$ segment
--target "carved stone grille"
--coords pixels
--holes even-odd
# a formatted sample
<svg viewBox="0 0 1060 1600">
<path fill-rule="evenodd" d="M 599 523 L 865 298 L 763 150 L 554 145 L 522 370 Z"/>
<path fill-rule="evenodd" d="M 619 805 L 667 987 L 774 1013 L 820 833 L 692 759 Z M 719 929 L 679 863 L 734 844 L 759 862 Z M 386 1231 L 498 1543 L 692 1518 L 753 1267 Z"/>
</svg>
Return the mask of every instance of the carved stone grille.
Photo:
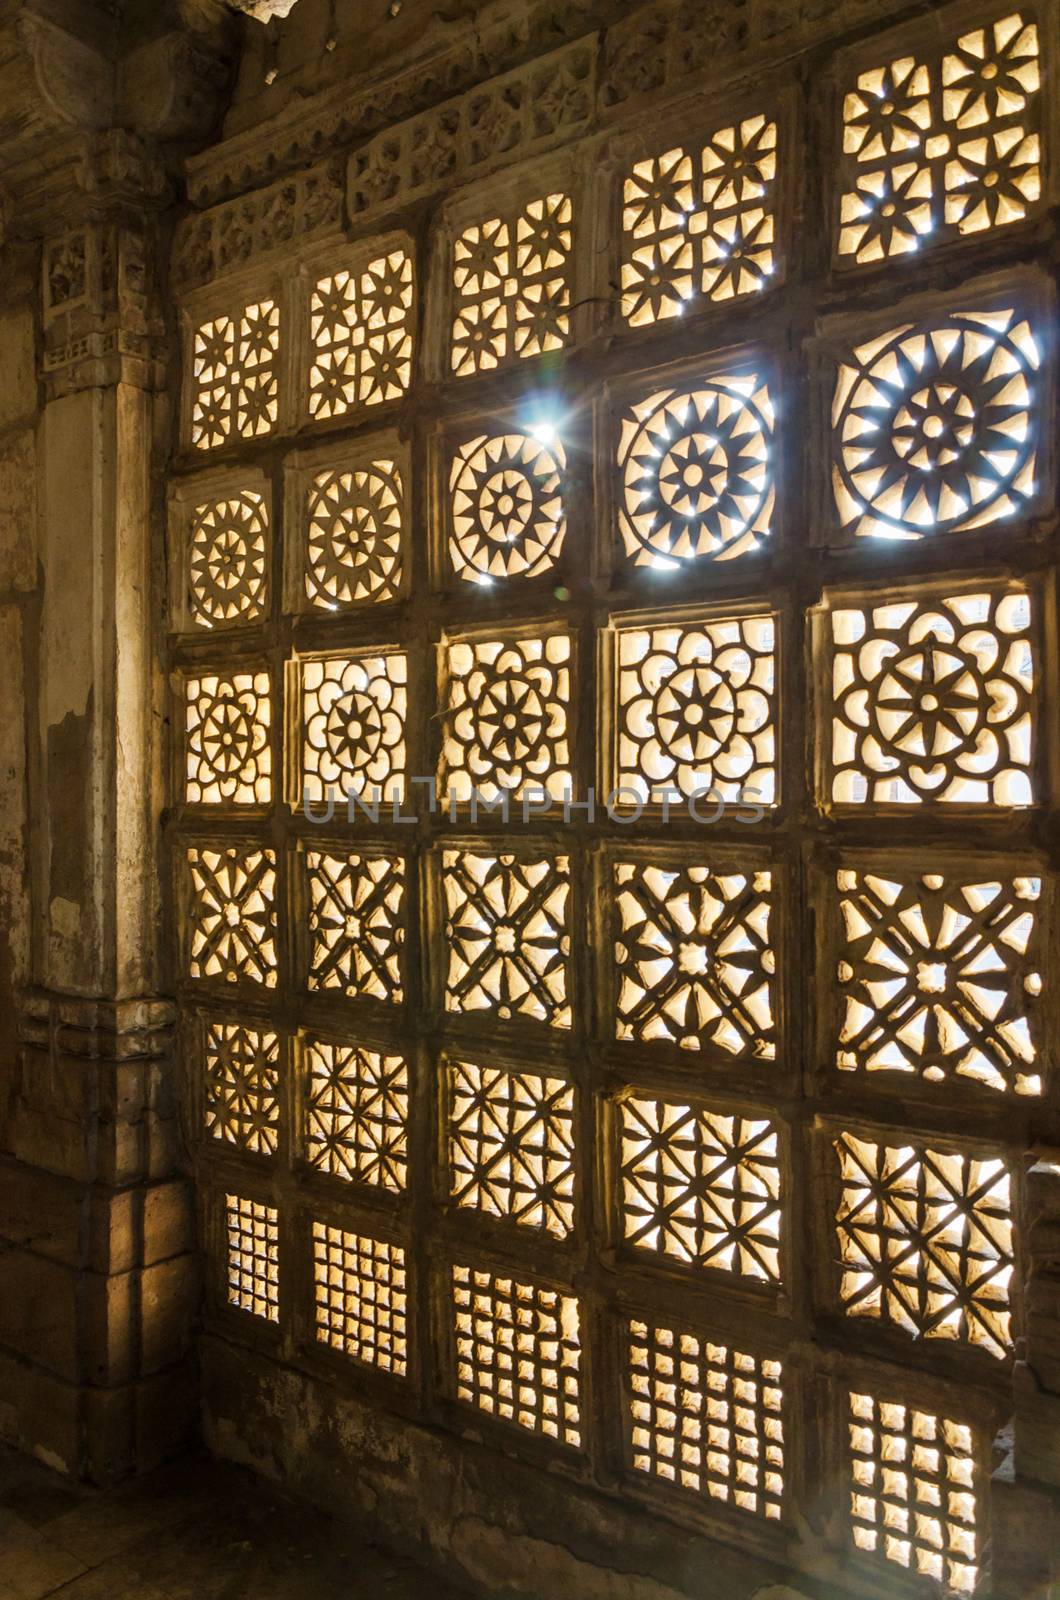
<svg viewBox="0 0 1060 1600">
<path fill-rule="evenodd" d="M 308 925 L 310 938 L 308 988 L 317 991 L 338 991 L 350 998 L 369 997 L 397 1005 L 403 1000 L 402 960 L 405 937 L 405 864 L 400 858 L 357 854 L 334 855 L 321 851 L 305 852 L 309 897 Z"/>
<path fill-rule="evenodd" d="M 839 368 L 833 404 L 835 452 L 835 502 L 842 529 L 849 535 L 915 539 L 979 527 L 1019 515 L 1038 488 L 1035 475 L 1038 438 L 1031 416 L 1040 405 L 1040 346 L 1028 321 L 1012 309 L 967 310 L 895 328 L 856 348 Z"/>
<path fill-rule="evenodd" d="M 566 460 L 561 441 L 537 437 L 529 429 L 489 434 L 479 434 L 463 442 L 454 454 L 449 475 L 449 557 L 454 573 L 467 581 L 488 585 L 501 578 L 538 576 L 558 563 L 567 527 L 563 497 Z"/>
<path fill-rule="evenodd" d="M 252 622 L 263 616 L 267 605 L 268 518 L 263 494 L 247 489 L 237 495 L 210 501 L 196 508 L 191 532 L 190 587 L 194 619 L 205 629 Z"/>
<path fill-rule="evenodd" d="M 489 1011 L 502 1020 L 525 1016 L 565 1029 L 571 1024 L 567 977 L 570 948 L 569 915 L 569 864 L 566 857 L 527 859 L 512 855 L 488 856 L 472 850 L 446 850 L 442 858 L 448 956 L 445 1005 L 449 1011 Z"/>
<path fill-rule="evenodd" d="M 237 312 L 219 315 L 196 328 L 192 342 L 191 444 L 206 451 L 235 439 L 251 439 L 271 432 L 279 419 L 279 394 L 280 308 L 274 300 L 264 299 Z"/>
<path fill-rule="evenodd" d="M 278 1211 L 266 1204 L 230 1193 L 225 1195 L 225 1217 L 227 1237 L 227 1304 L 273 1323 L 279 1319 Z"/>
<path fill-rule="evenodd" d="M 449 1066 L 449 1151 L 451 1192 L 456 1203 L 563 1237 L 573 1228 L 574 1156 L 574 1088 L 562 1079 L 509 1072 L 456 1061 Z"/>
<path fill-rule="evenodd" d="M 634 1468 L 687 1490 L 700 1493 L 773 1521 L 781 1516 L 784 1481 L 784 1445 L 782 1371 L 780 1362 L 756 1357 L 694 1335 L 635 1321 L 629 1323 L 629 1397 L 631 1460 Z"/>
<path fill-rule="evenodd" d="M 491 217 L 467 227 L 455 237 L 452 249 L 453 310 L 450 363 L 456 377 L 492 369 L 515 357 L 529 357 L 562 348 L 570 332 L 572 205 L 569 194 L 554 193 L 529 201 L 514 214 Z"/>
<path fill-rule="evenodd" d="M 686 623 L 615 629 L 618 720 L 614 784 L 645 801 L 659 801 L 668 795 L 690 797 L 705 791 L 730 803 L 745 796 L 767 806 L 775 800 L 775 690 L 774 621 L 769 615 Z"/>
<path fill-rule="evenodd" d="M 846 1133 L 835 1143 L 843 1187 L 835 1224 L 842 1267 L 841 1300 L 847 1315 L 883 1318 L 915 1337 L 968 1341 L 1001 1358 L 1011 1349 L 1008 1285 L 1013 1271 L 1009 1173 L 1000 1159 L 875 1143 Z"/>
<path fill-rule="evenodd" d="M 365 1048 L 309 1039 L 304 1046 L 303 1080 L 305 1093 L 304 1126 L 306 1160 L 317 1170 L 348 1181 L 378 1186 L 397 1192 L 405 1188 L 407 1168 L 408 1067 L 404 1059 Z"/>
<path fill-rule="evenodd" d="M 1037 1096 L 1043 1090 L 1034 1028 L 1041 985 L 1037 906 L 1042 886 L 1038 877 L 976 882 L 946 873 L 908 874 L 899 879 L 883 874 L 844 869 L 836 876 L 845 937 L 837 970 L 844 1007 L 835 1062 L 841 1069 L 914 1074 L 939 1085 L 955 1075 L 998 1091 Z"/>
<path fill-rule="evenodd" d="M 576 1447 L 580 1444 L 580 1347 L 578 1301 L 549 1288 L 454 1264 L 452 1282 L 456 1359 L 456 1398 L 502 1420 Z"/>
<path fill-rule="evenodd" d="M 402 580 L 405 492 L 402 468 L 392 459 L 374 456 L 363 461 L 318 472 L 312 478 L 305 495 L 306 541 L 304 592 L 312 607 L 332 611 L 352 605 L 389 600 L 397 595 Z"/>
<path fill-rule="evenodd" d="M 689 1264 L 769 1281 L 780 1279 L 779 1247 L 781 1215 L 780 1182 L 776 1127 L 768 1120 L 728 1116 L 699 1108 L 631 1095 L 619 1102 L 622 1236 L 638 1249 L 658 1252 Z"/>
<path fill-rule="evenodd" d="M 520 797 L 544 794 L 558 800 L 571 791 L 569 719 L 572 643 L 566 634 L 538 637 L 454 640 L 445 647 L 448 690 L 442 769 L 442 795 L 458 804 L 471 799 L 473 792 L 488 802 L 504 794 Z"/>
<path fill-rule="evenodd" d="M 767 384 L 758 372 L 711 373 L 691 387 L 658 389 L 633 402 L 621 413 L 618 434 L 618 464 L 622 482 L 619 522 L 625 555 L 636 565 L 671 571 L 698 558 L 729 559 L 753 551 L 770 532 L 774 500 L 773 449 L 774 409 Z"/>
<path fill-rule="evenodd" d="M 303 736 L 301 779 L 293 799 L 295 804 L 328 799 L 330 793 L 342 800 L 351 795 L 400 799 L 405 791 L 405 721 L 407 706 L 407 659 L 403 652 L 392 651 L 385 654 L 367 653 L 341 657 L 307 658 L 298 665 Z"/>
<path fill-rule="evenodd" d="M 852 1484 L 850 1498 L 853 1543 L 858 1551 L 873 1552 L 911 1571 L 931 1578 L 948 1590 L 969 1593 L 976 1587 L 978 1574 L 977 1503 L 978 1475 L 970 1426 L 918 1407 L 854 1391 L 850 1392 L 849 1455 Z"/>
<path fill-rule="evenodd" d="M 185 794 L 188 803 L 218 805 L 226 802 L 244 805 L 269 802 L 272 791 L 272 758 L 270 742 L 271 706 L 269 674 L 264 672 L 235 673 L 227 679 L 211 673 L 186 681 L 186 771 Z"/>
<path fill-rule="evenodd" d="M 1018 11 L 956 36 L 943 50 L 918 48 L 859 72 L 845 96 L 843 108 L 843 161 L 838 254 L 862 264 L 902 255 L 949 235 L 964 235 L 1018 222 L 1037 204 L 1041 194 L 1039 41 L 1036 25 Z"/>
<path fill-rule="evenodd" d="M 699 295 L 720 302 L 767 288 L 777 265 L 775 246 L 775 182 L 777 174 L 777 124 L 759 113 L 717 130 L 702 147 L 676 147 L 634 164 L 623 182 L 622 313 L 633 326 L 646 326 L 681 314 Z"/>
<path fill-rule="evenodd" d="M 254 1154 L 274 1155 L 277 1149 L 279 1121 L 279 1042 L 276 1032 L 255 1030 L 238 1024 L 214 1023 L 207 1024 L 204 1069 L 204 1125 L 207 1135 Z"/>
<path fill-rule="evenodd" d="M 311 419 L 322 420 L 399 398 L 408 388 L 411 379 L 414 312 L 412 259 L 406 248 L 398 246 L 361 266 L 337 271 L 319 279 L 310 295 L 309 314 L 310 361 L 308 377 L 308 409 Z"/>
<path fill-rule="evenodd" d="M 870 3 L 851 9 L 647 0 L 601 7 L 590 34 L 543 55 L 530 28 L 501 77 L 443 85 L 432 54 L 394 127 L 382 91 L 292 119 L 289 181 L 241 136 L 212 190 L 201 173 L 180 243 L 186 347 L 167 619 L 170 803 L 180 996 L 194 1055 L 194 1154 L 213 1260 L 208 1330 L 398 1415 L 411 1454 L 448 1431 L 440 1474 L 493 1447 L 548 1475 L 609 1531 L 637 1506 L 756 1563 L 748 1594 L 776 1571 L 844 1595 L 985 1592 L 1001 1546 L 989 1455 L 1040 1339 L 1025 1295 L 1028 1152 L 1055 1136 L 1057 741 L 1055 112 L 1038 92 L 1057 76 L 1055 11 L 909 7 L 885 36 Z M 745 28 L 763 71 L 729 71 Z M 236 154 L 262 186 L 242 193 Z"/>
<path fill-rule="evenodd" d="M 831 614 L 833 712 L 831 798 L 843 804 L 931 804 L 938 802 L 1020 807 L 1033 800 L 1032 738 L 1035 678 L 1031 599 L 1026 592 L 997 590 L 948 596 L 935 590 L 937 597 L 878 603 L 866 608 L 838 608 Z"/>
<path fill-rule="evenodd" d="M 687 1050 L 720 1052 L 731 1057 L 771 1060 L 775 1057 L 772 990 L 775 956 L 769 941 L 771 878 L 769 871 L 717 871 L 697 865 L 677 869 L 666 864 L 617 862 L 613 869 L 615 906 L 616 1038 L 641 1041 L 672 1040 Z"/>
<path fill-rule="evenodd" d="M 400 1246 L 314 1221 L 312 1225 L 316 1334 L 318 1341 L 362 1363 L 403 1378 L 407 1368 L 407 1302 L 405 1253 Z"/>
</svg>

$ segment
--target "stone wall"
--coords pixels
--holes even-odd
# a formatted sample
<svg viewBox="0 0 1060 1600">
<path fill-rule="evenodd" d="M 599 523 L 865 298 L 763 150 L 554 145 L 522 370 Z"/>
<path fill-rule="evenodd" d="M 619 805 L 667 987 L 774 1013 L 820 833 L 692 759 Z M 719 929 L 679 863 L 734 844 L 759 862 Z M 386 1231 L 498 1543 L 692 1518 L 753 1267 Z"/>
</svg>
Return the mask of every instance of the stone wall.
<svg viewBox="0 0 1060 1600">
<path fill-rule="evenodd" d="M 1031 1595 L 1055 1576 L 1053 1386 L 1055 1093 L 998 1096 L 948 1076 L 945 1088 L 836 1072 L 837 872 L 864 852 L 913 877 L 927 840 L 946 869 L 1054 871 L 1049 778 L 1029 810 L 999 818 L 974 805 L 837 819 L 825 753 L 809 759 L 835 608 L 881 588 L 910 603 L 937 581 L 1052 584 L 1056 514 L 1048 472 L 1001 554 L 996 529 L 877 548 L 836 528 L 826 374 L 863 337 L 952 307 L 961 293 L 1013 295 L 1051 328 L 1055 264 L 1053 179 L 1024 222 L 966 237 L 943 207 L 914 252 L 844 260 L 839 247 L 844 92 L 874 64 L 940 57 L 988 14 L 971 5 L 621 3 L 447 5 L 303 0 L 288 16 L 248 32 L 222 138 L 189 159 L 171 266 L 182 315 L 186 387 L 172 465 L 170 549 L 174 572 L 169 653 L 175 709 L 238 678 L 241 711 L 264 730 L 240 779 L 227 784 L 194 737 L 173 746 L 174 985 L 182 1009 L 206 1283 L 202 1402 L 210 1446 L 361 1520 L 486 1594 L 668 1600 L 677 1596 L 935 1592 L 892 1560 L 863 1561 L 852 1547 L 847 1391 L 901 1395 L 933 1417 L 973 1417 L 982 1508 L 978 1552 L 996 1596 Z M 409 772 L 448 771 L 446 679 L 434 647 L 492 629 L 570 628 L 577 640 L 575 769 L 596 771 L 592 725 L 616 632 L 647 605 L 750 606 L 752 594 L 779 612 L 787 728 L 778 760 L 785 800 L 763 836 L 785 894 L 784 1065 L 737 1080 L 718 1055 L 615 1048 L 608 1031 L 611 892 L 601 866 L 619 838 L 634 838 L 668 868 L 693 860 L 695 831 L 546 814 L 531 823 L 531 842 L 548 860 L 569 849 L 576 906 L 570 985 L 575 1022 L 570 1038 L 447 989 L 441 879 L 446 822 L 413 803 L 407 829 L 307 828 L 297 806 L 304 662 L 371 644 L 407 655 Z M 620 497 L 605 443 L 614 408 L 655 370 L 674 383 L 712 353 L 766 346 L 785 394 L 776 471 L 787 504 L 771 565 L 681 573 L 681 594 L 640 585 L 612 550 Z M 1015 1320 L 988 1358 L 963 1331 L 944 1343 L 837 1311 L 835 1141 L 850 1127 L 953 1159 L 1001 1150 L 1012 1176 L 1018 1259 Z M 642 1256 L 624 1245 L 614 1129 L 637 1079 L 660 1092 L 781 1118 L 788 1205 L 781 1289 L 766 1293 Z M 670 147 L 751 118 L 769 102 L 787 169 L 777 210 L 779 281 L 765 295 L 687 306 L 683 324 L 627 310 L 617 248 L 622 171 Z M 626 1319 L 656 1317 L 737 1350 L 776 1354 L 785 1369 L 785 1504 L 775 1521 L 665 1483 L 665 1446 L 644 1472 L 630 1459 Z M 537 587 L 461 588 L 446 493 L 449 453 L 476 428 L 520 428 L 544 395 L 568 426 L 572 553 Z M 451 1198 L 442 1081 L 454 1061 L 484 1061 L 578 1095 L 574 1234 L 515 1226 L 499 1200 L 463 1211 Z M 538 195 L 570 195 L 578 219 L 567 329 L 546 354 L 522 363 L 498 341 L 496 366 L 451 360 L 454 239 Z M 582 1316 L 581 1435 L 565 1450 L 528 1400 L 520 1431 L 457 1382 L 451 1260 L 568 1298 Z M 406 855 L 413 894 L 403 1010 L 310 992 L 306 853 L 312 847 Z M 325 617 L 303 591 L 305 488 L 313 471 L 383 453 L 411 482 L 404 577 L 362 610 L 341 594 Z M 408 1177 L 322 1174 L 307 1133 L 309 1050 L 319 1037 L 408 1055 Z M 414 342 L 409 377 L 360 406 L 341 382 L 306 394 L 316 337 L 312 294 L 389 256 L 411 264 L 393 316 Z M 346 1262 L 349 1325 L 369 1277 L 410 1306 L 397 1361 L 322 1348 L 318 1286 L 331 1281 L 309 1249 L 311 1224 L 389 1250 L 385 1270 Z M 225 616 L 194 593 L 193 507 L 243 490 L 255 497 L 255 586 L 235 584 Z M 225 845 L 224 883 L 261 873 L 240 954 L 220 957 L 201 890 L 203 852 Z M 237 419 L 259 382 L 237 350 L 257 338 L 269 373 L 269 405 Z M 462 811 L 459 845 L 501 850 L 495 821 L 476 829 Z M 745 870 L 752 840 L 731 824 L 718 848 Z M 240 397 L 226 418 L 209 393 L 212 382 Z M 217 354 L 218 330 L 240 329 L 230 354 Z M 393 1131 L 395 1098 L 370 1114 Z M 240 926 L 242 888 L 231 890 L 231 927 Z M 1056 674 L 1052 634 L 1039 657 Z"/>
</svg>

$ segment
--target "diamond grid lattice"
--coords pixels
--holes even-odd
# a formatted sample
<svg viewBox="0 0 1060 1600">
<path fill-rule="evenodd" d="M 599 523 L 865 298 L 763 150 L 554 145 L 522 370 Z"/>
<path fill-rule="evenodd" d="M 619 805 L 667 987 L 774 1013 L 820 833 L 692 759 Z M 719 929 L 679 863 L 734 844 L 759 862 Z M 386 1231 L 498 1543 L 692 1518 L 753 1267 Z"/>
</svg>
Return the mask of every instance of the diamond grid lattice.
<svg viewBox="0 0 1060 1600">
<path fill-rule="evenodd" d="M 572 1232 L 574 1205 L 574 1089 L 566 1080 L 526 1073 L 513 1073 L 458 1060 L 448 1065 L 450 1190 L 456 1203 L 563 1237 Z"/>
<path fill-rule="evenodd" d="M 779 1248 L 781 1224 L 780 1175 L 776 1125 L 768 1120 L 727 1115 L 631 1093 L 619 1102 L 620 1203 L 623 1238 L 630 1244 L 693 1265 L 774 1282 L 780 1278 Z"/>
<path fill-rule="evenodd" d="M 846 1314 L 887 1320 L 916 1338 L 936 1338 L 971 1343 L 1001 1359 L 1011 1350 L 1009 1285 L 1013 1269 L 1013 1236 L 1009 1173 L 1001 1158 L 953 1154 L 906 1145 L 884 1145 L 845 1132 L 835 1144 L 843 1188 L 835 1225 L 842 1265 L 841 1298 Z"/>
</svg>

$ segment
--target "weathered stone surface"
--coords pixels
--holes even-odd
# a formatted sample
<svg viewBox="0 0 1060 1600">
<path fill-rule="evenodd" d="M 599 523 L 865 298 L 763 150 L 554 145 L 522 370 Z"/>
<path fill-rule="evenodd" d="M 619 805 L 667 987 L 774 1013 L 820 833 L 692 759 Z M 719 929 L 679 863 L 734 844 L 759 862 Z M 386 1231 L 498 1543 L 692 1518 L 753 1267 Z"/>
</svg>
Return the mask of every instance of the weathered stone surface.
<svg viewBox="0 0 1060 1600">
<path fill-rule="evenodd" d="M 34 432 L 28 428 L 11 433 L 0 434 L 0 593 L 9 590 L 28 592 L 36 585 L 36 481 L 37 465 Z"/>
<path fill-rule="evenodd" d="M 5 375 L 0 390 L 0 429 L 34 418 L 37 409 L 38 395 L 34 321 L 32 309 L 26 307 L 0 310 L 0 370 Z"/>
</svg>

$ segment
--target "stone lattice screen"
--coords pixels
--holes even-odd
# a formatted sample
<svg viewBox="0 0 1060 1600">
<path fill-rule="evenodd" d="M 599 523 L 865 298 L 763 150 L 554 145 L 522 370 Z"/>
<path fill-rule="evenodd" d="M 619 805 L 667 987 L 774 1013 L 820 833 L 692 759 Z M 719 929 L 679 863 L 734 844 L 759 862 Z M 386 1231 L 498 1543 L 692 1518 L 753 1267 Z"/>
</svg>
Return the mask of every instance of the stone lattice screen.
<svg viewBox="0 0 1060 1600">
<path fill-rule="evenodd" d="M 779 76 L 610 129 L 393 217 L 355 190 L 351 231 L 252 261 L 187 298 L 182 438 L 171 498 L 174 902 L 214 1325 L 374 1398 L 794 1564 L 804 1518 L 835 1546 L 840 1582 L 974 1590 L 990 1567 L 990 1457 L 1022 1335 L 1022 1158 L 1055 1119 L 1056 942 L 1050 817 L 1057 802 L 1053 288 L 1042 221 L 1049 167 L 1041 15 L 1027 9 L 939 14 L 921 31 L 882 35 L 825 61 L 806 95 L 832 109 L 828 138 L 810 151 L 806 102 Z"/>
</svg>

